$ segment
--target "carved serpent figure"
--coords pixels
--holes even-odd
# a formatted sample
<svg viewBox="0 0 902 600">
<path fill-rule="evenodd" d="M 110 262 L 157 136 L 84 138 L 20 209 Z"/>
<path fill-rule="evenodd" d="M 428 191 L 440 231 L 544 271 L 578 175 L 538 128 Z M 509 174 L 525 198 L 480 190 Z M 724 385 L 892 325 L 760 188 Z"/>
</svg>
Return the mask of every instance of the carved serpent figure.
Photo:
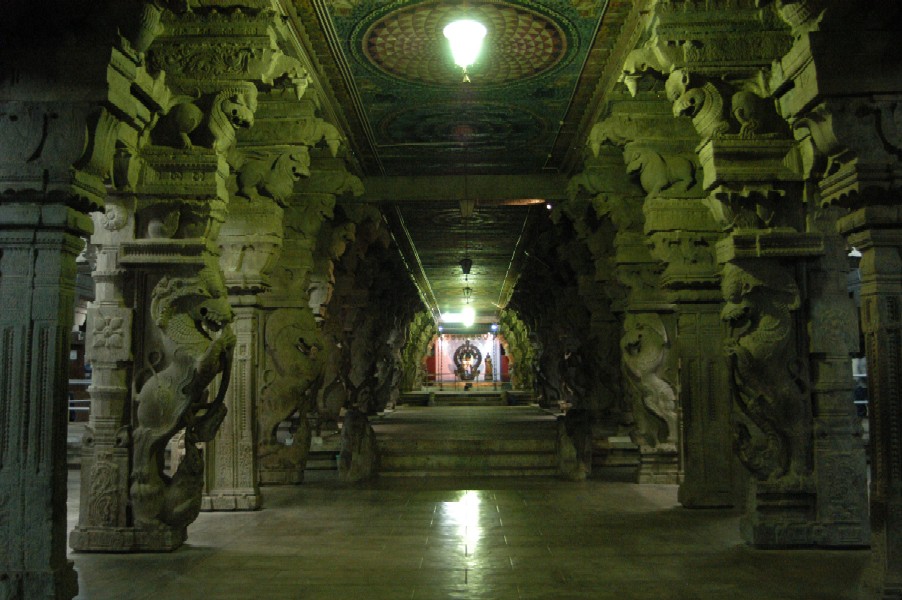
<svg viewBox="0 0 902 600">
<path fill-rule="evenodd" d="M 643 314 L 630 314 L 626 318 L 624 325 L 624 334 L 621 340 L 621 348 L 624 365 L 642 396 L 643 405 L 666 424 L 667 434 L 663 440 L 654 432 L 644 432 L 652 437 L 656 446 L 661 446 L 662 442 L 675 447 L 677 435 L 676 397 L 672 386 L 662 377 L 669 348 L 669 342 L 665 327 L 659 315 L 651 313 Z"/>
<path fill-rule="evenodd" d="M 228 324 L 232 317 L 220 273 L 206 266 L 195 277 L 163 277 L 153 289 L 150 310 L 153 322 L 159 329 L 162 340 L 162 367 L 145 382 L 138 393 L 137 425 L 134 434 L 131 494 L 136 523 L 142 527 L 184 527 L 195 519 L 200 509 L 203 474 L 202 454 L 195 444 L 213 439 L 226 413 L 223 401 L 228 382 L 235 337 Z M 164 474 L 164 450 L 171 437 L 182 428 L 186 430 L 186 456 L 172 478 Z M 222 376 L 218 396 L 209 403 L 207 387 L 220 372 Z"/>
<path fill-rule="evenodd" d="M 791 311 L 800 307 L 799 291 L 791 276 L 776 265 L 762 264 L 740 266 L 728 262 L 723 271 L 722 290 L 726 303 L 720 316 L 730 327 L 726 350 L 730 363 L 734 389 L 733 395 L 741 414 L 735 425 L 734 444 L 739 457 L 748 469 L 762 480 L 774 480 L 791 471 L 793 429 L 796 425 L 793 405 L 799 402 L 800 386 L 799 374 L 793 372 L 791 342 L 793 335 Z"/>
</svg>

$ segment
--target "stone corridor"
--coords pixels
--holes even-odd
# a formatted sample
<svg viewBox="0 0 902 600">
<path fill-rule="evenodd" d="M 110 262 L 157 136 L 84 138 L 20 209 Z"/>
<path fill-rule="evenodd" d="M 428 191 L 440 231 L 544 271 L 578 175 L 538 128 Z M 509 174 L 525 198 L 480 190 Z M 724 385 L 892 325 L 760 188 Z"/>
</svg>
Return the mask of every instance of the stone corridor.
<svg viewBox="0 0 902 600">
<path fill-rule="evenodd" d="M 867 551 L 754 550 L 743 543 L 738 533 L 739 513 L 729 510 L 688 510 L 677 505 L 677 486 L 628 484 L 596 481 L 569 483 L 550 478 L 441 479 L 391 478 L 353 488 L 326 481 L 294 487 L 264 488 L 264 510 L 250 513 L 202 513 L 190 529 L 186 546 L 170 554 L 72 554 L 79 577 L 80 600 L 173 600 L 206 598 L 220 600 L 438 600 L 456 598 L 496 600 L 542 599 L 693 600 L 839 600 L 853 597 L 853 589 L 867 558 Z M 76 524 L 79 477 L 75 472 L 69 477 L 69 526 Z"/>
</svg>

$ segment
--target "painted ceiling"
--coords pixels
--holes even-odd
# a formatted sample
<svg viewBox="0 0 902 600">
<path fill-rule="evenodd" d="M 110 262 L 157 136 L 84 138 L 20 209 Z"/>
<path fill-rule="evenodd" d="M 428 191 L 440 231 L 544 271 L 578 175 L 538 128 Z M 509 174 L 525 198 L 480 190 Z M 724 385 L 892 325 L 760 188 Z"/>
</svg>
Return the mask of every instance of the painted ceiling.
<svg viewBox="0 0 902 600">
<path fill-rule="evenodd" d="M 365 180 L 379 177 L 450 176 L 456 179 L 479 176 L 564 175 L 579 162 L 585 137 L 597 110 L 600 83 L 619 31 L 634 4 L 625 0 L 312 0 L 295 4 L 341 111 L 353 162 Z M 473 305 L 483 323 L 496 320 L 515 284 L 529 244 L 530 222 L 548 215 L 542 198 L 510 198 L 508 202 L 476 203 L 475 215 L 464 220 L 455 198 L 443 197 L 433 189 L 421 199 L 399 202 L 388 210 L 390 223 L 415 282 L 433 315 L 461 310 L 465 287 L 471 288 Z M 481 21 L 488 31 L 478 62 L 469 69 L 470 83 L 463 83 L 461 69 L 454 64 L 442 28 L 460 17 Z M 466 256 L 474 260 L 470 277 L 463 275 L 459 261 Z"/>
<path fill-rule="evenodd" d="M 602 14 L 604 3 L 560 0 L 483 1 L 401 0 L 390 2 L 374 0 L 347 1 L 326 3 L 341 55 L 361 104 L 361 114 L 375 150 L 375 162 L 383 175 L 414 175 L 470 173 L 530 173 L 558 167 L 549 163 L 574 94 L 574 88 L 585 65 Z M 442 31 L 447 22 L 466 17 L 483 23 L 489 29 L 478 62 L 469 69 L 472 83 L 463 83 L 461 69 L 454 65 Z"/>
</svg>

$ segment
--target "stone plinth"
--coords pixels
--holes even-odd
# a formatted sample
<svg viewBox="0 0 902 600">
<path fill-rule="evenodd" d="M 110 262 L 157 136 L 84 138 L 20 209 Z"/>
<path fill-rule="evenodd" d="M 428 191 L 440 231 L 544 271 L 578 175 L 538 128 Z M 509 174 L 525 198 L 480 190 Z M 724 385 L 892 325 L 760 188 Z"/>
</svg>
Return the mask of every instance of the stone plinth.
<svg viewBox="0 0 902 600">
<path fill-rule="evenodd" d="M 637 484 L 676 484 L 680 482 L 678 455 L 675 448 L 640 448 L 640 461 L 637 478 Z"/>
</svg>

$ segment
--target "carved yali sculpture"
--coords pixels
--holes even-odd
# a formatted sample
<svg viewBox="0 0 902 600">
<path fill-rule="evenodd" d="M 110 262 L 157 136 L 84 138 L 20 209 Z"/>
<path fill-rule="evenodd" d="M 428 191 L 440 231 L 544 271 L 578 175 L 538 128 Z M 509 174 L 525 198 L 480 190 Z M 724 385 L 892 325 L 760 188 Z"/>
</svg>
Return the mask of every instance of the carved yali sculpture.
<svg viewBox="0 0 902 600">
<path fill-rule="evenodd" d="M 479 349 L 468 340 L 464 344 L 458 347 L 454 353 L 453 358 L 455 368 L 455 372 L 462 381 L 472 381 L 477 377 L 482 359 L 482 355 Z"/>
<path fill-rule="evenodd" d="M 726 303 L 720 316 L 730 327 L 726 350 L 730 363 L 736 404 L 740 410 L 734 430 L 734 443 L 740 460 L 759 480 L 775 480 L 794 470 L 801 474 L 802 468 L 794 469 L 792 439 L 798 437 L 801 424 L 797 411 L 803 400 L 804 380 L 792 352 L 793 329 L 791 312 L 800 306 L 799 291 L 791 276 L 778 266 L 757 261 L 754 265 L 727 264 L 723 270 L 722 290 Z"/>
<path fill-rule="evenodd" d="M 308 449 L 304 439 L 297 440 L 292 446 L 281 445 L 276 438 L 276 429 L 281 422 L 288 419 L 295 411 L 300 411 L 302 427 L 306 427 L 306 409 L 313 401 L 306 396 L 310 386 L 320 377 L 322 370 L 323 341 L 311 312 L 305 309 L 278 309 L 267 318 L 265 329 L 265 342 L 267 354 L 267 367 L 257 412 L 258 418 L 258 456 L 274 466 L 286 460 L 292 462 L 302 459 Z M 310 433 L 305 428 L 303 438 Z"/>
<path fill-rule="evenodd" d="M 308 148 L 304 146 L 298 146 L 274 156 L 256 153 L 249 153 L 244 163 L 238 171 L 237 179 L 239 194 L 250 199 L 256 199 L 261 196 L 270 198 L 284 206 L 288 197 L 293 193 L 294 185 L 301 177 L 310 177 L 310 160 Z"/>
<path fill-rule="evenodd" d="M 666 156 L 649 148 L 644 148 L 634 144 L 627 144 L 623 154 L 627 172 L 632 175 L 638 174 L 640 183 L 644 190 L 650 195 L 654 196 L 668 190 L 677 193 L 685 193 L 695 185 L 694 167 L 688 159 L 678 156 Z"/>
<path fill-rule="evenodd" d="M 235 337 L 228 324 L 233 317 L 219 272 L 207 266 L 194 277 L 163 277 L 152 290 L 150 315 L 161 335 L 160 358 L 154 366 L 154 372 L 138 391 L 137 425 L 134 434 L 133 463 L 131 494 L 136 525 L 147 528 L 165 527 L 183 528 L 195 519 L 200 509 L 203 480 L 203 463 L 201 451 L 195 444 L 212 440 L 227 412 L 223 402 L 228 383 Z M 186 455 L 172 478 L 164 475 L 164 449 L 171 438 L 181 429 L 186 429 Z M 222 377 L 217 397 L 208 403 L 208 386 L 220 372 Z"/>
<path fill-rule="evenodd" d="M 257 89 L 252 83 L 243 82 L 223 90 L 214 96 L 206 107 L 203 101 L 177 103 L 162 117 L 152 133 L 152 139 L 155 144 L 183 148 L 192 148 L 195 144 L 222 152 L 229 150 L 235 141 L 235 129 L 253 126 L 255 112 L 257 108 Z"/>
<path fill-rule="evenodd" d="M 654 313 L 628 314 L 624 324 L 624 334 L 621 340 L 623 363 L 630 377 L 640 394 L 643 405 L 651 413 L 662 420 L 666 426 L 666 435 L 662 436 L 654 429 L 643 433 L 652 441 L 654 446 L 660 447 L 664 444 L 675 449 L 677 431 L 676 396 L 672 387 L 664 378 L 665 363 L 670 346 L 666 330 L 660 316 Z"/>
</svg>

